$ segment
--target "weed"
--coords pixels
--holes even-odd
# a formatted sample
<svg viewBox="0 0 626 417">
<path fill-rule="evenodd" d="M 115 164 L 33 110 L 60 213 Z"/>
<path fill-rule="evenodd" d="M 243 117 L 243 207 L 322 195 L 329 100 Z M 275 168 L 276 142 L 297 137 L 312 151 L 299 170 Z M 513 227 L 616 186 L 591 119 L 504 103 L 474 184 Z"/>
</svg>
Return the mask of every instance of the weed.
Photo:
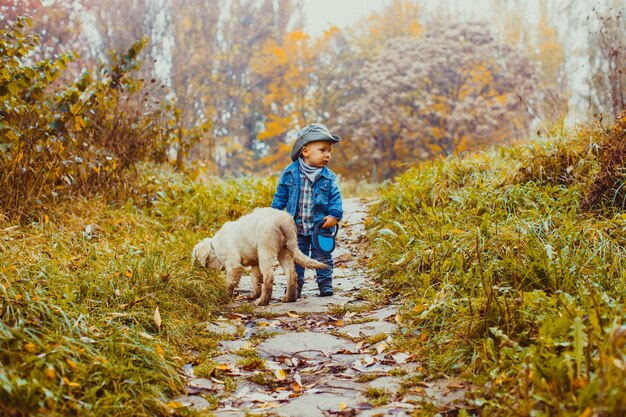
<svg viewBox="0 0 626 417">
<path fill-rule="evenodd" d="M 365 383 L 370 382 L 381 377 L 382 376 L 384 376 L 384 374 L 376 373 L 361 373 L 355 380 L 355 382 L 361 383 Z"/>
<path fill-rule="evenodd" d="M 389 336 L 389 334 L 385 333 L 378 333 L 378 334 L 368 337 L 367 342 L 368 344 L 373 345 L 379 342 L 386 340 Z"/>
<path fill-rule="evenodd" d="M 237 363 L 238 366 L 245 370 L 255 370 L 253 369 L 262 370 L 266 370 L 265 360 L 260 357 L 256 351 L 249 349 L 251 350 L 241 350 L 237 353 L 244 358 L 240 359 Z"/>
<path fill-rule="evenodd" d="M 388 397 L 388 393 L 384 388 L 380 388 L 371 387 L 367 386 L 364 393 L 370 404 L 375 407 L 381 406 L 387 404 L 389 401 Z"/>
<path fill-rule="evenodd" d="M 409 372 L 405 369 L 399 368 L 394 368 L 387 373 L 391 376 L 398 377 L 402 377 L 408 375 Z"/>
<path fill-rule="evenodd" d="M 266 386 L 271 389 L 275 389 L 278 385 L 276 380 L 271 372 L 255 372 L 249 379 L 250 381 L 260 385 Z"/>
</svg>

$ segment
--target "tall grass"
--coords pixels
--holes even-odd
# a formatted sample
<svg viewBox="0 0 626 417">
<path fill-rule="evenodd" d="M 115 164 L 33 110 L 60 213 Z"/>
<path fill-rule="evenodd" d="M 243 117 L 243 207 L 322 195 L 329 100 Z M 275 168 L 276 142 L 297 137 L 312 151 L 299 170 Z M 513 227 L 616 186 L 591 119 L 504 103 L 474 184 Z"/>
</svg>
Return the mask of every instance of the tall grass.
<svg viewBox="0 0 626 417">
<path fill-rule="evenodd" d="M 268 205 L 274 188 L 273 182 L 246 178 L 227 180 L 209 179 L 205 182 L 188 181 L 182 175 L 149 166 L 141 166 L 144 193 L 113 209 L 102 199 L 77 200 L 72 204 L 48 209 L 40 221 L 24 226 L 14 226 L 5 220 L 0 241 L 0 415 L 24 415 L 38 414 L 71 415 L 171 415 L 176 410 L 168 405 L 172 397 L 184 391 L 179 371 L 185 361 L 194 360 L 191 351 L 210 347 L 204 327 L 227 299 L 222 276 L 218 273 L 190 268 L 189 252 L 197 240 L 211 234 L 225 221 L 235 218 L 259 205 Z M 154 320 L 157 307 L 161 321 Z"/>
<path fill-rule="evenodd" d="M 404 299 L 405 342 L 427 363 L 431 373 L 459 373 L 474 379 L 481 388 L 474 403 L 490 415 L 578 415 L 582 413 L 605 415 L 625 412 L 626 373 L 624 343 L 624 295 L 626 291 L 626 215 L 610 206 L 590 213 L 579 208 L 599 168 L 598 143 L 606 139 L 600 131 L 584 132 L 493 149 L 482 153 L 425 164 L 402 175 L 381 191 L 382 201 L 373 211 L 375 217 L 370 234 L 375 249 L 372 265 L 380 282 Z"/>
</svg>

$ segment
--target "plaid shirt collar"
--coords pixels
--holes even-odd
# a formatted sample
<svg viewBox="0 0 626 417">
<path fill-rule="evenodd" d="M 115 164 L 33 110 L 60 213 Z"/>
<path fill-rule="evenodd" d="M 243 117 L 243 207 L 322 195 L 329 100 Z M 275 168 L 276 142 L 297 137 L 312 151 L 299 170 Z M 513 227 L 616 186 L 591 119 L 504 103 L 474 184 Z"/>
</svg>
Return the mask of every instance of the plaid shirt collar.
<svg viewBox="0 0 626 417">
<path fill-rule="evenodd" d="M 306 176 L 303 172 L 299 172 L 300 178 L 300 189 L 298 205 L 298 215 L 296 219 L 297 233 L 304 235 L 310 235 L 314 229 L 313 216 L 313 184 Z"/>
</svg>

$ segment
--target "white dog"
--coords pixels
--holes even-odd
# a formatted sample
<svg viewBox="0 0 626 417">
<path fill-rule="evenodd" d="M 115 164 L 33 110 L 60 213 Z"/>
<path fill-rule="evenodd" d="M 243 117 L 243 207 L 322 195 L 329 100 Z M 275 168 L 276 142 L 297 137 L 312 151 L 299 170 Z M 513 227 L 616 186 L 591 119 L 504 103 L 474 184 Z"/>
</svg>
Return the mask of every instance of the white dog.
<svg viewBox="0 0 626 417">
<path fill-rule="evenodd" d="M 204 267 L 219 270 L 226 270 L 226 285 L 231 296 L 238 284 L 245 266 L 252 266 L 252 297 L 256 299 L 255 305 L 267 305 L 271 299 L 274 276 L 272 270 L 273 261 L 277 258 L 287 279 L 287 291 L 283 301 L 292 302 L 297 300 L 297 278 L 293 261 L 306 268 L 324 269 L 329 266 L 305 256 L 298 248 L 296 227 L 293 219 L 287 212 L 271 208 L 259 208 L 233 222 L 228 222 L 211 238 L 205 238 L 196 245 L 192 252 L 192 265 L 197 261 Z"/>
</svg>

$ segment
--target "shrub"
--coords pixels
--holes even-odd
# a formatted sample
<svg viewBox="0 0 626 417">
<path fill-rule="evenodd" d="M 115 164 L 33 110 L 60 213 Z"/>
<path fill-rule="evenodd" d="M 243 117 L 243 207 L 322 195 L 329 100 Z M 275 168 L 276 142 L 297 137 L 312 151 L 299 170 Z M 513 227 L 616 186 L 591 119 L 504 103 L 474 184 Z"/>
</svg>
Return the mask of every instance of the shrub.
<svg viewBox="0 0 626 417">
<path fill-rule="evenodd" d="M 604 129 L 601 125 L 595 128 L 594 133 L 599 137 L 600 143 L 599 162 L 600 166 L 599 171 L 593 180 L 588 193 L 582 205 L 584 209 L 596 208 L 602 206 L 616 208 L 620 210 L 626 210 L 626 114 L 625 112 L 624 117 L 620 118 L 609 129 Z"/>
<path fill-rule="evenodd" d="M 143 160 L 164 161 L 168 147 L 176 143 L 181 154 L 206 131 L 207 125 L 198 126 L 188 131 L 180 127 L 180 113 L 171 104 L 159 105 L 151 100 L 142 81 L 132 78 L 132 74 L 139 66 L 138 57 L 147 39 L 138 40 L 124 55 L 113 54 L 113 63 L 110 67 L 102 66 L 97 75 L 85 70 L 77 81 L 64 86 L 57 81 L 68 63 L 80 57 L 72 53 L 31 63 L 30 56 L 38 46 L 37 36 L 25 34 L 23 28 L 28 19 L 21 19 L 14 26 L 3 32 L 0 40 L 0 100 L 2 106 L 0 128 L 0 192 L 0 214 L 11 218 L 30 219 L 41 215 L 43 209 L 53 203 L 74 196 L 105 195 L 110 199 L 121 199 L 130 194 L 135 176 L 134 165 Z"/>
<path fill-rule="evenodd" d="M 623 296 L 626 286 L 625 217 L 619 213 L 606 219 L 580 210 L 580 201 L 598 168 L 597 145 L 589 142 L 589 133 L 582 130 L 576 135 L 495 148 L 462 158 L 452 158 L 423 165 L 397 177 L 394 183 L 381 190 L 381 203 L 372 210 L 374 217 L 369 234 L 374 247 L 371 264 L 379 281 L 406 301 L 401 312 L 404 338 L 431 373 L 459 373 L 474 379 L 479 389 L 475 403 L 490 415 L 577 415 L 581 413 L 618 415 L 626 410 L 623 396 L 625 376 L 623 340 L 614 335 L 623 333 Z"/>
</svg>

